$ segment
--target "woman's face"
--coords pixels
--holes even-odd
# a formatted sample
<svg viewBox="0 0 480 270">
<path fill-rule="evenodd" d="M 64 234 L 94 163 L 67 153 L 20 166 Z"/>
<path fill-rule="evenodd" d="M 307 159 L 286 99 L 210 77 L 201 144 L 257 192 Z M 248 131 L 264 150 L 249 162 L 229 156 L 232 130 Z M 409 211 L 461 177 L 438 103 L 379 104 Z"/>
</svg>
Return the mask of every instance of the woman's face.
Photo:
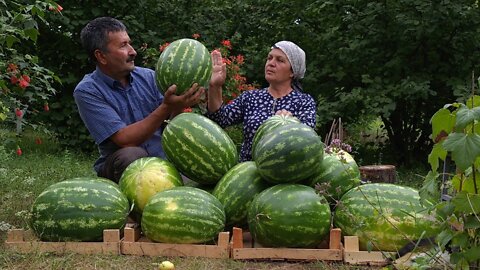
<svg viewBox="0 0 480 270">
<path fill-rule="evenodd" d="M 265 66 L 265 79 L 270 83 L 277 83 L 287 81 L 291 81 L 293 77 L 293 73 L 291 67 L 291 65 L 285 53 L 280 49 L 274 48 L 268 54 Z"/>
</svg>

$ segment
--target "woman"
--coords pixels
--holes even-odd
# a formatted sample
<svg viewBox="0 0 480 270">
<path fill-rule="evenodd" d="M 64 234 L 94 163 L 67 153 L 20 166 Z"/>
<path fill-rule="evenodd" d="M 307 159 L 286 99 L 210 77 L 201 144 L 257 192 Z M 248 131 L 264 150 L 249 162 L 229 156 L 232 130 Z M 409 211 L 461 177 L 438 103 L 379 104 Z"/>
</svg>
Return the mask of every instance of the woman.
<svg viewBox="0 0 480 270">
<path fill-rule="evenodd" d="M 306 68 L 304 51 L 291 41 L 280 41 L 274 45 L 268 55 L 265 66 L 265 78 L 269 85 L 265 88 L 245 92 L 227 105 L 222 104 L 222 89 L 226 76 L 226 66 L 219 51 L 212 51 L 213 71 L 208 92 L 208 111 L 207 116 L 223 127 L 243 122 L 243 141 L 240 154 L 240 162 L 251 160 L 251 148 L 254 135 L 259 126 L 267 119 L 275 114 L 292 115 L 314 129 L 316 121 L 316 105 L 314 99 L 308 94 L 302 92 L 302 88 L 299 82 L 304 76 Z"/>
</svg>

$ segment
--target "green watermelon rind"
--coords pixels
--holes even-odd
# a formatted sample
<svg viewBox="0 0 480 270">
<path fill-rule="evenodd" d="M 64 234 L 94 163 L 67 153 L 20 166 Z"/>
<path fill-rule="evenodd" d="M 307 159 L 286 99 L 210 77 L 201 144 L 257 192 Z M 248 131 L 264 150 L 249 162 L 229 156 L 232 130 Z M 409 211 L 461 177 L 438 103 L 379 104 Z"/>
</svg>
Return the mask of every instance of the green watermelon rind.
<svg viewBox="0 0 480 270">
<path fill-rule="evenodd" d="M 165 153 L 168 159 L 179 171 L 190 179 L 201 184 L 209 185 L 217 183 L 225 173 L 238 163 L 238 154 L 236 146 L 232 139 L 228 135 L 219 125 L 206 117 L 195 113 L 181 113 L 171 120 L 164 130 L 162 136 L 162 145 Z"/>
<path fill-rule="evenodd" d="M 185 92 L 191 87 L 193 83 L 198 83 L 199 86 L 208 87 L 212 71 L 212 63 L 210 54 L 207 48 L 199 41 L 193 39 L 183 38 L 175 41 L 168 45 L 159 57 L 156 66 L 156 80 L 160 91 L 164 94 L 168 87 L 174 84 L 177 86 L 176 94 L 179 95 Z"/>
<path fill-rule="evenodd" d="M 159 192 L 152 197 L 145 207 L 142 217 L 141 224 L 141 228 L 146 237 L 155 242 L 186 244 L 206 243 L 216 238 L 225 226 L 225 214 L 223 206 L 213 195 L 203 190 L 193 187 L 181 186 Z"/>
<path fill-rule="evenodd" d="M 331 220 L 331 212 L 327 200 L 321 195 L 317 194 L 313 188 L 308 186 L 297 184 L 278 184 L 263 191 L 254 198 L 248 211 L 248 226 L 254 240 L 266 247 L 306 248 L 318 246 L 327 236 L 330 228 Z"/>
<path fill-rule="evenodd" d="M 433 215 L 427 211 L 427 207 L 421 205 L 419 195 L 416 189 L 409 187 L 386 183 L 373 183 L 358 186 L 345 193 L 336 207 L 333 220 L 335 226 L 341 229 L 343 235 L 355 235 L 359 237 L 359 242 L 361 250 L 366 250 L 370 245 L 373 250 L 389 251 L 396 252 L 409 243 L 415 243 L 424 233 L 423 238 L 433 237 L 439 233 L 439 225 Z"/>
<path fill-rule="evenodd" d="M 102 178 L 74 178 L 59 182 L 51 185 L 38 195 L 32 206 L 31 211 L 30 226 L 41 241 L 102 241 L 103 237 L 103 231 L 106 229 L 122 229 L 126 223 L 130 208 L 128 200 L 115 183 Z"/>
</svg>

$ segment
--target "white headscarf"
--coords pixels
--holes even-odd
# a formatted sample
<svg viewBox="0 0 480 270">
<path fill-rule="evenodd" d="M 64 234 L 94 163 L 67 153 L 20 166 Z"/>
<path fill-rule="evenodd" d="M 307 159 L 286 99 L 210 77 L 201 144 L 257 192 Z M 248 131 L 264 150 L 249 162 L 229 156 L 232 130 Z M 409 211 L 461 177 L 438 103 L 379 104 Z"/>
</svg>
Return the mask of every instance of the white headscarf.
<svg viewBox="0 0 480 270">
<path fill-rule="evenodd" d="M 292 67 L 293 73 L 293 80 L 303 79 L 306 69 L 306 59 L 305 52 L 298 46 L 294 43 L 289 41 L 281 41 L 276 43 L 272 48 L 277 48 L 283 51 L 286 55 Z"/>
</svg>

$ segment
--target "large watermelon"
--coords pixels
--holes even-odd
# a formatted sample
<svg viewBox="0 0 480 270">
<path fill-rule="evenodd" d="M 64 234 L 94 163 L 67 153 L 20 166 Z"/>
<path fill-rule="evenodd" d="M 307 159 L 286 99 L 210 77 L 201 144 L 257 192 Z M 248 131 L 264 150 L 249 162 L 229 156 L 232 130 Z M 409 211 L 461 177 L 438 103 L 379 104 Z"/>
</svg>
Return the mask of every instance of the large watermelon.
<svg viewBox="0 0 480 270">
<path fill-rule="evenodd" d="M 212 63 L 210 54 L 208 50 L 203 44 L 196 40 L 186 38 L 177 40 L 168 45 L 159 57 L 156 66 L 156 79 L 158 85 L 163 94 L 174 83 L 177 87 L 176 94 L 181 94 L 190 88 L 193 83 L 198 83 L 200 86 L 207 87 L 212 73 Z"/>
<path fill-rule="evenodd" d="M 252 155 L 254 152 L 254 150 L 259 140 L 266 134 L 270 132 L 276 128 L 290 123 L 300 123 L 300 121 L 296 117 L 284 115 L 275 115 L 270 117 L 260 125 L 255 134 L 253 139 L 252 148 Z"/>
<path fill-rule="evenodd" d="M 34 232 L 41 240 L 48 241 L 101 241 L 103 237 L 103 229 L 122 229 L 126 224 L 129 211 L 129 203 L 127 198 L 120 190 L 116 184 L 108 180 L 100 178 L 75 178 L 56 183 L 48 187 L 37 197 L 32 206 L 30 225 Z"/>
<path fill-rule="evenodd" d="M 311 127 L 301 123 L 291 123 L 277 128 L 260 139 L 257 144 L 253 155 L 258 169 L 261 176 L 266 180 L 273 183 L 291 183 L 311 177 L 316 171 L 316 169 L 323 158 L 324 149 L 322 140 Z"/>
<path fill-rule="evenodd" d="M 238 163 L 238 154 L 235 144 L 224 130 L 214 122 L 206 117 L 195 113 L 181 113 L 171 120 L 164 130 L 162 136 L 162 145 L 167 157 L 175 166 L 178 170 L 190 179 L 201 184 L 216 184 L 226 172 Z"/>
<path fill-rule="evenodd" d="M 320 244 L 326 237 L 329 231 L 331 222 L 331 214 L 329 205 L 325 198 L 321 195 L 317 194 L 313 188 L 304 185 L 296 184 L 278 184 L 263 191 L 254 198 L 248 211 L 248 223 L 253 239 L 264 246 L 275 247 L 290 247 L 295 248 L 314 247 Z"/>
<path fill-rule="evenodd" d="M 411 241 L 414 243 L 420 238 L 423 232 L 425 232 L 424 238 L 435 236 L 439 231 L 439 227 L 435 220 L 420 203 L 418 191 L 410 187 L 406 187 L 393 184 L 380 183 L 367 184 L 361 185 L 350 190 L 343 195 L 335 210 L 334 218 L 333 218 L 335 226 L 341 229 L 344 235 L 355 235 L 359 237 L 360 247 L 365 251 L 370 241 L 372 249 L 384 251 L 397 251 Z"/>
<path fill-rule="evenodd" d="M 247 223 L 247 211 L 249 206 L 255 195 L 259 193 L 270 186 L 270 185 L 263 180 L 258 173 L 255 163 L 252 161 L 247 161 L 238 164 L 228 171 L 217 184 L 212 193 L 224 206 L 226 215 L 226 226 L 230 227 L 234 226 L 241 227 Z"/>
<path fill-rule="evenodd" d="M 141 225 L 143 233 L 150 239 L 157 242 L 174 243 L 204 243 L 213 240 L 224 229 L 225 223 L 225 214 L 223 206 L 214 196 L 207 192 L 198 188 L 182 186 L 162 191 L 154 195 L 145 207 L 142 217 Z"/>
<path fill-rule="evenodd" d="M 174 187 L 183 185 L 181 176 L 172 163 L 157 157 L 146 157 L 135 160 L 127 167 L 123 173 L 119 181 L 120 188 L 127 197 L 130 203 L 133 204 L 133 209 L 136 219 L 139 221 L 145 205 L 147 203 L 151 196 L 160 191 Z"/>
<path fill-rule="evenodd" d="M 346 151 L 341 150 L 328 153 L 324 153 L 324 157 L 318 168 L 316 173 L 312 177 L 308 179 L 307 184 L 320 190 L 330 202 L 334 202 L 340 199 L 343 194 L 352 188 L 357 186 L 361 183 L 360 176 L 360 172 L 357 164 L 353 157 Z"/>
</svg>

